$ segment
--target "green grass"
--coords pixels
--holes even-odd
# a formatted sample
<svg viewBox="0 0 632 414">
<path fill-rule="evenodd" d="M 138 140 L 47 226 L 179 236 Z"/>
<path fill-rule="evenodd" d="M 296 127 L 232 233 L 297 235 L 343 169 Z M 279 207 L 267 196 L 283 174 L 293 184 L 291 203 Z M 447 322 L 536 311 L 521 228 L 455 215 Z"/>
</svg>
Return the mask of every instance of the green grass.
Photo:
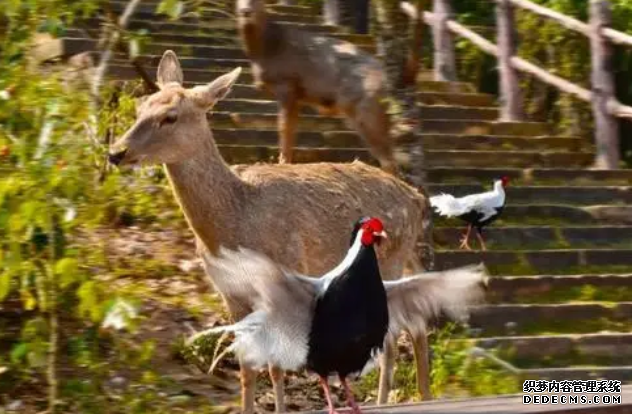
<svg viewBox="0 0 632 414">
<path fill-rule="evenodd" d="M 472 345 L 472 341 L 465 341 L 461 328 L 451 324 L 430 336 L 430 345 L 432 350 L 431 367 L 431 390 L 434 397 L 454 398 L 461 397 L 506 394 L 519 392 L 521 388 L 519 378 L 503 370 L 486 359 L 471 356 L 469 351 Z M 417 391 L 415 365 L 411 357 L 397 362 L 394 378 L 394 386 L 389 399 L 390 403 L 419 401 L 420 397 Z M 375 370 L 362 378 L 355 386 L 355 390 L 362 400 L 375 396 L 378 385 L 378 372 Z"/>
</svg>

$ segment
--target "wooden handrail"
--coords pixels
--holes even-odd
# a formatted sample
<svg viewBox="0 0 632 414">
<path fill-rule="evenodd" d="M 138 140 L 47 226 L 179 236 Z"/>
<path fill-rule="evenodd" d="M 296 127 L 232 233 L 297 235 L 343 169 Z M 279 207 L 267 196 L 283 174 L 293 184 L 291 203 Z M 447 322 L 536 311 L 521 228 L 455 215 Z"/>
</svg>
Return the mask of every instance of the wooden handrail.
<svg viewBox="0 0 632 414">
<path fill-rule="evenodd" d="M 529 74 L 563 92 L 568 93 L 592 105 L 595 126 L 596 154 L 595 166 L 599 168 L 617 168 L 620 156 L 618 146 L 618 124 L 616 118 L 632 119 L 632 107 L 621 103 L 615 98 L 614 75 L 609 67 L 612 54 L 610 43 L 632 46 L 632 36 L 607 27 L 611 24 L 611 9 L 607 0 L 590 0 L 590 24 L 585 23 L 527 0 L 494 0 L 496 4 L 498 46 L 452 19 L 446 19 L 447 12 L 438 17 L 436 13 L 424 12 L 424 21 L 435 29 L 441 37 L 445 39 L 445 32 L 449 31 L 470 41 L 484 51 L 498 58 L 500 78 L 500 121 L 522 121 L 522 98 L 515 70 Z M 513 11 L 514 6 L 519 7 L 555 21 L 568 28 L 589 37 L 591 46 L 591 91 L 551 73 L 517 56 L 515 50 Z M 403 12 L 410 16 L 416 16 L 415 7 L 408 3 L 400 3 Z M 434 10 L 449 10 L 449 0 L 435 0 Z M 443 60 L 443 64 L 454 64 L 449 60 Z M 435 43 L 435 55 L 440 44 Z"/>
<path fill-rule="evenodd" d="M 530 11 L 538 15 L 551 19 L 565 27 L 589 37 L 591 36 L 590 25 L 581 21 L 527 0 L 507 0 L 512 4 L 523 9 Z M 603 28 L 600 33 L 613 43 L 628 46 L 632 46 L 632 36 L 622 32 L 609 28 Z"/>
</svg>

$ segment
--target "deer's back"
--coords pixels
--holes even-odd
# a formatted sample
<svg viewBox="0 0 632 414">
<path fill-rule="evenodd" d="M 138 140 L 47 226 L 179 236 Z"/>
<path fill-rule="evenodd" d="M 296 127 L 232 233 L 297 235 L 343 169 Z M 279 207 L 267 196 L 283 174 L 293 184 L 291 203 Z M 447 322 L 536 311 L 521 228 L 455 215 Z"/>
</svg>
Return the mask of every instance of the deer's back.
<svg viewBox="0 0 632 414">
<path fill-rule="evenodd" d="M 355 44 L 276 25 L 271 40 L 275 43 L 268 46 L 260 56 L 251 58 L 254 76 L 269 86 L 288 83 L 297 87 L 301 100 L 316 104 L 345 106 L 350 105 L 366 97 L 380 96 L 385 90 L 386 77 L 382 65 L 377 59 L 360 49 Z"/>
<path fill-rule="evenodd" d="M 354 222 L 363 215 L 377 216 L 383 220 L 389 236 L 388 241 L 378 249 L 383 277 L 392 278 L 401 276 L 405 262 L 409 259 L 421 231 L 422 220 L 427 212 L 425 199 L 418 191 L 389 174 L 360 162 L 347 164 L 265 164 L 245 166 L 235 166 L 234 170 L 249 186 L 242 211 L 242 230 L 248 233 L 247 242 L 251 248 L 261 251 L 288 267 L 308 274 L 319 275 L 331 270 L 344 256 L 349 247 L 351 230 Z"/>
</svg>

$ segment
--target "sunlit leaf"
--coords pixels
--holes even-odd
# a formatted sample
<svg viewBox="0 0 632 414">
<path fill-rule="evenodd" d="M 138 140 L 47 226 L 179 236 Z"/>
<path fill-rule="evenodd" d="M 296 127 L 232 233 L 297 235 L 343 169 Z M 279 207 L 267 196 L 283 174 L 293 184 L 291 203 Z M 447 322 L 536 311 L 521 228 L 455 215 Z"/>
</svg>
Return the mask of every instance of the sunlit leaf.
<svg viewBox="0 0 632 414">
<path fill-rule="evenodd" d="M 0 302 L 4 300 L 10 292 L 11 288 L 12 280 L 12 276 L 10 272 L 6 271 L 1 274 L 0 275 Z"/>
<path fill-rule="evenodd" d="M 140 43 L 138 39 L 130 39 L 129 44 L 129 57 L 133 59 L 139 56 L 140 54 Z"/>
<path fill-rule="evenodd" d="M 84 317 L 88 317 L 94 322 L 99 322 L 102 313 L 99 304 L 99 290 L 95 281 L 91 280 L 83 283 L 77 291 L 77 296 L 79 297 L 80 301 L 78 309 L 80 316 Z"/>
<path fill-rule="evenodd" d="M 184 8 L 184 2 L 177 0 L 162 0 L 157 8 L 157 13 L 161 14 L 165 14 L 169 16 L 169 17 L 173 19 L 177 19 L 182 13 Z"/>
<path fill-rule="evenodd" d="M 102 324 L 102 328 L 113 328 L 117 330 L 128 328 L 132 320 L 138 317 L 138 310 L 130 303 L 120 298 L 117 298 L 113 305 L 110 307 Z"/>
<path fill-rule="evenodd" d="M 59 260 L 55 265 L 55 272 L 59 279 L 60 287 L 65 288 L 79 280 L 80 275 L 78 271 L 78 263 L 76 259 L 67 257 Z"/>
</svg>

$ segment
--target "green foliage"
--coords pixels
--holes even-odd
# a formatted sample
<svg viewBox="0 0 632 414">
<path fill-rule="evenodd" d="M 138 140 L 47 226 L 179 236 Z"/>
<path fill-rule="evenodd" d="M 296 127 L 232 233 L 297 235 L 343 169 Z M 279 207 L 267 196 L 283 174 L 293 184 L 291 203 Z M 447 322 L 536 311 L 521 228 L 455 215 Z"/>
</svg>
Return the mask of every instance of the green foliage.
<svg viewBox="0 0 632 414">
<path fill-rule="evenodd" d="M 0 177 L 0 320 L 4 326 L 5 311 L 19 315 L 9 331 L 2 333 L 2 352 L 8 351 L 0 360 L 0 394 L 11 395 L 25 387 L 41 384 L 44 375 L 49 386 L 48 397 L 51 413 L 61 403 L 64 412 L 119 412 L 103 403 L 107 397 L 101 383 L 111 372 L 104 367 L 105 347 L 111 347 L 122 366 L 149 369 L 147 362 L 153 353 L 152 344 L 126 344 L 100 334 L 102 321 L 121 303 L 118 292 L 103 282 L 108 273 L 117 273 L 108 264 L 108 259 L 84 239 L 85 231 L 96 226 L 129 222 L 156 223 L 173 218 L 177 212 L 160 169 L 146 169 L 141 179 L 131 177 L 132 172 L 108 171 L 103 177 L 106 149 L 102 136 L 119 136 L 131 123 L 135 110 L 134 98 L 121 92 L 118 104 L 98 110 L 87 90 L 77 88 L 62 70 L 50 69 L 45 72 L 30 65 L 26 55 L 32 36 L 39 31 L 59 35 L 73 19 L 92 13 L 97 1 L 3 1 L 4 20 L 0 25 Z M 124 399 L 129 408 L 120 412 L 166 412 L 145 401 L 154 395 L 131 392 Z M 67 370 L 86 370 L 94 381 L 89 384 L 70 378 L 58 379 L 57 366 L 62 356 Z M 149 373 L 139 382 L 146 382 L 150 389 L 158 380 Z M 104 91 L 104 101 L 109 102 L 116 91 Z M 75 393 L 84 391 L 94 393 L 88 398 L 80 398 Z M 31 396 L 43 406 L 42 395 Z"/>
<path fill-rule="evenodd" d="M 516 393 L 520 391 L 520 379 L 515 375 L 504 370 L 489 360 L 472 355 L 472 344 L 454 324 L 450 324 L 430 335 L 431 359 L 431 391 L 434 397 L 453 398 Z M 396 366 L 393 393 L 388 399 L 392 402 L 402 402 L 417 401 L 419 397 L 417 391 L 415 365 L 412 358 L 402 361 L 401 357 Z M 375 393 L 378 385 L 378 374 L 376 370 L 363 377 L 357 385 L 356 389 L 361 396 L 366 397 Z"/>
</svg>

